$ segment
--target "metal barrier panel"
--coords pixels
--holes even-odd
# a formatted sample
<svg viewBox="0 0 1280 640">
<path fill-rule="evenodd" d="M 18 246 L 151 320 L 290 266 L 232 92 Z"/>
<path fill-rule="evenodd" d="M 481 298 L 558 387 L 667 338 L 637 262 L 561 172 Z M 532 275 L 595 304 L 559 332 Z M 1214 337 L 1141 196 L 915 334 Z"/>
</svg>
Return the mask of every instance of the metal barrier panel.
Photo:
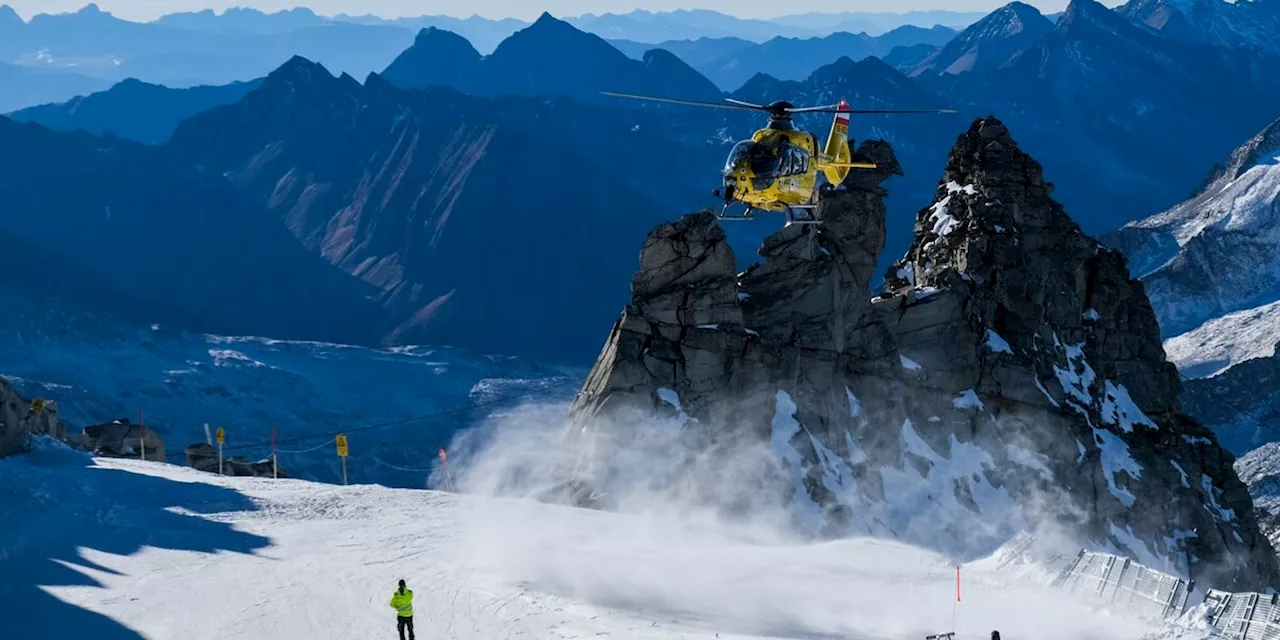
<svg viewBox="0 0 1280 640">
<path fill-rule="evenodd" d="M 1210 606 L 1209 621 L 1216 631 L 1225 638 L 1233 640 L 1280 640 L 1280 596 L 1255 593 L 1230 593 L 1210 590 L 1205 600 Z"/>
<path fill-rule="evenodd" d="M 1186 608 L 1191 586 L 1186 580 L 1139 564 L 1119 555 L 1082 551 L 1074 562 L 1054 584 L 1072 593 L 1086 596 L 1147 618 L 1166 619 L 1180 616 Z"/>
</svg>

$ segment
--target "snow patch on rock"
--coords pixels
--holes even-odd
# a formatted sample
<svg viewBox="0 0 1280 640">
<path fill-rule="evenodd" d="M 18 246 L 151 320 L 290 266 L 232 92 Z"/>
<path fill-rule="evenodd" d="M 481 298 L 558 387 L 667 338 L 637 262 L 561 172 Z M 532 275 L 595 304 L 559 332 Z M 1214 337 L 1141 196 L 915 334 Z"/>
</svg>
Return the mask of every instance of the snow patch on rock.
<svg viewBox="0 0 1280 640">
<path fill-rule="evenodd" d="M 804 479 L 807 474 L 807 465 L 805 459 L 795 448 L 792 441 L 803 429 L 795 417 L 798 407 L 786 391 L 779 390 L 776 395 L 776 410 L 772 420 L 771 447 L 781 462 L 783 473 L 791 479 L 791 484 L 794 491 L 791 501 L 791 507 L 801 526 L 810 531 L 814 531 L 821 525 L 821 509 L 814 501 L 804 484 Z"/>
<path fill-rule="evenodd" d="M 986 346 L 993 352 L 998 353 L 1005 353 L 1013 355 L 1013 351 L 1008 342 L 992 329 L 987 330 Z"/>
<path fill-rule="evenodd" d="M 969 409 L 980 410 L 986 408 L 973 389 L 969 389 L 960 393 L 952 402 L 953 406 L 958 409 Z"/>
<path fill-rule="evenodd" d="M 1107 380 L 1104 383 L 1105 392 L 1101 409 L 1101 418 L 1104 424 L 1117 425 L 1126 433 L 1132 433 L 1135 425 L 1139 425 L 1154 429 L 1159 427 L 1151 420 L 1136 406 L 1124 385 Z"/>
<path fill-rule="evenodd" d="M 1104 429 L 1094 429 L 1095 442 L 1101 453 L 1101 465 L 1110 492 L 1115 498 L 1128 507 L 1132 507 L 1137 498 L 1125 488 L 1118 485 L 1116 481 L 1116 474 L 1124 472 L 1134 480 L 1141 480 L 1142 467 L 1135 461 L 1130 453 L 1128 444 L 1119 436 Z"/>
</svg>

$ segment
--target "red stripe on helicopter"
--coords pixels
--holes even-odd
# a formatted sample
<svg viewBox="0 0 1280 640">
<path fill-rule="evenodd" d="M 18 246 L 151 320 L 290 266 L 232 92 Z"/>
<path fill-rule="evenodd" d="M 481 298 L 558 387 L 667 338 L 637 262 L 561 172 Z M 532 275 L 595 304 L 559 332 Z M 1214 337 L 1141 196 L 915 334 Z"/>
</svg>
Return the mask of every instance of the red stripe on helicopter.
<svg viewBox="0 0 1280 640">
<path fill-rule="evenodd" d="M 850 114 L 846 113 L 837 113 L 836 118 L 837 122 L 848 125 L 850 121 Z M 850 106 L 843 98 L 839 103 L 837 107 L 838 110 L 847 112 L 851 110 Z"/>
</svg>

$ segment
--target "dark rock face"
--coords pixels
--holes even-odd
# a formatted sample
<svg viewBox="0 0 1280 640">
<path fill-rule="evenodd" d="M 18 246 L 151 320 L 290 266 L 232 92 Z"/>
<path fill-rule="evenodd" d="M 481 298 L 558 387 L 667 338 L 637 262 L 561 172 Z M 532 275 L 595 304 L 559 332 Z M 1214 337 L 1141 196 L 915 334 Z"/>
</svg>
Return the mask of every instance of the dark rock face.
<svg viewBox="0 0 1280 640">
<path fill-rule="evenodd" d="M 66 438 L 66 425 L 57 418 L 57 407 L 55 403 L 42 400 L 30 400 L 21 397 L 6 380 L 0 378 L 0 458 L 20 452 L 26 448 L 29 437 L 33 435 L 46 435 L 62 440 Z"/>
<path fill-rule="evenodd" d="M 166 452 L 163 439 L 151 429 L 146 429 L 144 425 L 133 423 L 127 418 L 121 418 L 108 423 L 86 426 L 74 444 L 79 448 L 99 456 L 139 458 L 154 461 L 166 461 Z"/>
<path fill-rule="evenodd" d="M 887 144 L 865 142 L 859 151 L 881 163 L 882 170 L 857 173 L 816 210 L 822 226 L 790 226 L 764 240 L 760 264 L 739 275 L 713 215 L 700 213 L 656 228 L 647 239 L 628 304 L 573 408 L 573 428 L 585 448 L 575 479 L 596 495 L 625 492 L 627 457 L 653 433 L 655 420 L 678 425 L 672 465 L 648 479 L 709 502 L 783 504 L 801 528 L 812 533 L 885 535 L 969 558 L 990 551 L 1023 530 L 1060 530 L 1222 588 L 1267 586 L 1279 578 L 1273 548 L 1259 532 L 1251 499 L 1212 433 L 1179 412 L 1177 372 L 1165 361 L 1153 313 L 1138 282 L 1129 277 L 1124 258 L 1085 235 L 1053 199 L 1038 164 L 1020 150 L 1002 123 L 986 117 L 957 140 L 934 203 L 917 216 L 915 243 L 890 273 L 890 291 L 872 300 L 869 286 L 884 239 L 883 181 L 897 168 Z M 772 455 L 742 456 L 750 447 L 767 447 Z M 725 482 L 725 476 L 750 478 L 746 488 Z"/>
<path fill-rule="evenodd" d="M 224 457 L 221 470 L 223 475 L 241 477 L 285 478 L 289 476 L 283 468 L 276 469 L 270 459 L 251 463 L 242 457 Z M 188 446 L 185 450 L 187 466 L 198 470 L 215 474 L 219 472 L 218 450 L 212 445 L 205 443 L 197 443 Z"/>
</svg>

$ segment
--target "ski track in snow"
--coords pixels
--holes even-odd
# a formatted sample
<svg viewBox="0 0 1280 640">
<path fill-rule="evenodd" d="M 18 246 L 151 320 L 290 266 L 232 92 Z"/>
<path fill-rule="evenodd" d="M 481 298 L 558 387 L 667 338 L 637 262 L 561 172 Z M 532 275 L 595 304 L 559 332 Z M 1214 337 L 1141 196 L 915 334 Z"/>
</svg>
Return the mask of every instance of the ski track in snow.
<svg viewBox="0 0 1280 640">
<path fill-rule="evenodd" d="M 951 628 L 956 566 L 943 556 L 895 542 L 863 538 L 815 544 L 762 538 L 706 522 L 573 509 L 530 502 L 365 485 L 345 487 L 300 481 L 221 477 L 157 463 L 90 458 L 54 447 L 0 463 L 0 543 L 0 600 L 6 640 L 60 636 L 98 639 L 266 640 L 344 640 L 394 637 L 394 613 L 387 603 L 397 580 L 404 577 L 414 591 L 417 635 L 425 639 L 581 638 L 706 639 L 760 638 L 913 640 Z M 1122 614 L 1099 610 L 1042 587 L 1045 571 L 1035 580 L 1001 572 L 1006 562 L 980 561 L 964 568 L 964 598 L 955 612 L 957 638 L 985 638 L 996 628 L 1006 637 L 1045 640 L 1158 638 L 1172 632 Z M 776 426 L 785 431 L 788 410 L 784 400 Z"/>
</svg>

